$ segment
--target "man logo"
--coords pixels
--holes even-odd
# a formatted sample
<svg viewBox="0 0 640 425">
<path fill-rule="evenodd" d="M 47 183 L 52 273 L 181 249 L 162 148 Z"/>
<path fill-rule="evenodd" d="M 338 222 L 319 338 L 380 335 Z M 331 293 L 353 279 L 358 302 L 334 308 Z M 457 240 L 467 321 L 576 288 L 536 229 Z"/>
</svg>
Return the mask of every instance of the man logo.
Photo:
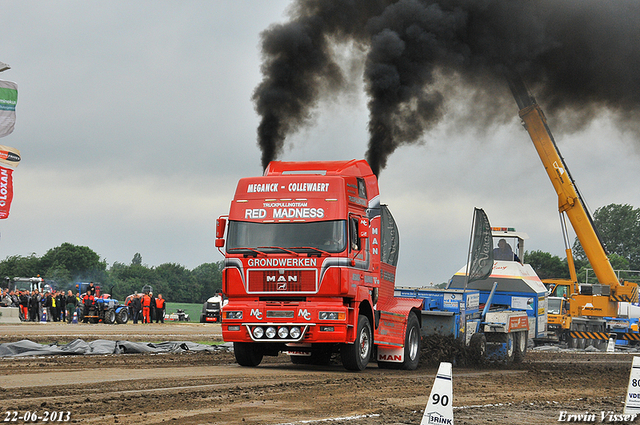
<svg viewBox="0 0 640 425">
<path fill-rule="evenodd" d="M 266 282 L 268 283 L 272 282 L 277 284 L 276 290 L 280 291 L 287 291 L 287 282 L 298 282 L 298 276 L 294 275 L 290 275 L 286 277 L 283 273 L 279 276 L 272 276 L 266 275 Z"/>
</svg>

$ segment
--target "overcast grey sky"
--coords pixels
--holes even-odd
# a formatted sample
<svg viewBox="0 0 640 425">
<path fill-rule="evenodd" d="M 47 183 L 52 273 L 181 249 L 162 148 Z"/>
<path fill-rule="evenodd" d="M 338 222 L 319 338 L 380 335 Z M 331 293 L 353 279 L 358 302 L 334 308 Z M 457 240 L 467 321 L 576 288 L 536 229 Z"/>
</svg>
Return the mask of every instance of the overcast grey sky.
<svg viewBox="0 0 640 425">
<path fill-rule="evenodd" d="M 0 141 L 21 150 L 22 160 L 14 175 L 14 199 L 9 219 L 0 221 L 0 256 L 41 254 L 65 242 L 90 247 L 110 265 L 117 261 L 128 264 L 137 251 L 149 267 L 172 261 L 192 269 L 203 263 L 223 259 L 214 246 L 215 218 L 227 212 L 238 178 L 261 174 L 260 152 L 256 144 L 257 115 L 250 97 L 260 81 L 259 33 L 273 23 L 286 21 L 287 1 L 62 1 L 0 0 L 2 37 L 0 60 L 12 66 L 0 78 L 19 83 L 16 131 Z M 564 257 L 555 193 L 528 136 L 519 123 L 515 102 L 511 122 L 487 128 L 460 128 L 460 120 L 446 118 L 416 146 L 399 148 L 380 175 L 381 197 L 394 214 L 400 230 L 401 246 L 397 285 L 418 286 L 445 281 L 465 263 L 474 206 L 484 208 L 493 226 L 511 226 L 530 235 L 527 250 L 543 250 Z M 619 132 L 605 115 L 581 133 L 555 135 L 568 165 L 592 210 L 611 203 L 640 205 L 637 187 L 640 175 L 637 134 Z M 366 97 L 359 77 L 348 95 L 320 103 L 309 126 L 288 139 L 282 160 L 332 160 L 364 157 L 368 141 Z M 448 103 L 450 117 L 473 109 L 473 105 L 463 99 Z M 548 117 L 552 130 L 554 117 Z"/>
</svg>

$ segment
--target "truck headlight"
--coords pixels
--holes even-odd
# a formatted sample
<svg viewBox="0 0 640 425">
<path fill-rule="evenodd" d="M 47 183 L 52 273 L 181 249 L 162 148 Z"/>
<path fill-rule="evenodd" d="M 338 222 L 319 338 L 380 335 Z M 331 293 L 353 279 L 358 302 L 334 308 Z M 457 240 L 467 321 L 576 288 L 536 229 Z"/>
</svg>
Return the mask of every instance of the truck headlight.
<svg viewBox="0 0 640 425">
<path fill-rule="evenodd" d="M 259 339 L 263 337 L 264 335 L 264 330 L 262 327 L 258 326 L 254 328 L 252 332 L 254 337 L 254 338 Z"/>
<path fill-rule="evenodd" d="M 241 311 L 225 311 L 224 314 L 224 318 L 232 320 L 241 320 L 243 317 L 243 312 Z"/>
<path fill-rule="evenodd" d="M 320 311 L 319 314 L 319 320 L 345 320 L 345 316 L 346 317 L 344 312 L 334 312 Z"/>
<path fill-rule="evenodd" d="M 301 331 L 299 327 L 295 326 L 290 329 L 289 334 L 292 339 L 298 339 L 300 336 L 301 335 Z"/>
<path fill-rule="evenodd" d="M 277 332 L 275 328 L 271 326 L 266 329 L 265 334 L 267 338 L 271 339 L 275 337 Z"/>
<path fill-rule="evenodd" d="M 287 328 L 285 327 L 280 327 L 277 332 L 279 338 L 284 339 L 288 337 L 289 336 L 289 332 Z"/>
</svg>

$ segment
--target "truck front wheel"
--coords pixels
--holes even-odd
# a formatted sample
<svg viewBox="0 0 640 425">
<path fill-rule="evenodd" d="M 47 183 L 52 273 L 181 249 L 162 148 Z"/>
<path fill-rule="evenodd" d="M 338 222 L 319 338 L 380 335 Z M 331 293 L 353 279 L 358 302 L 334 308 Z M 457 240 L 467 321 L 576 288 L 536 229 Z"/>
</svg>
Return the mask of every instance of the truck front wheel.
<svg viewBox="0 0 640 425">
<path fill-rule="evenodd" d="M 237 363 L 242 366 L 253 367 L 258 366 L 261 362 L 263 357 L 263 353 L 261 349 L 254 343 L 238 342 L 234 342 L 234 353 Z"/>
<path fill-rule="evenodd" d="M 371 323 L 365 315 L 359 315 L 355 344 L 344 344 L 341 348 L 341 356 L 343 365 L 347 370 L 358 371 L 364 370 L 368 364 L 371 355 L 373 344 Z"/>
</svg>

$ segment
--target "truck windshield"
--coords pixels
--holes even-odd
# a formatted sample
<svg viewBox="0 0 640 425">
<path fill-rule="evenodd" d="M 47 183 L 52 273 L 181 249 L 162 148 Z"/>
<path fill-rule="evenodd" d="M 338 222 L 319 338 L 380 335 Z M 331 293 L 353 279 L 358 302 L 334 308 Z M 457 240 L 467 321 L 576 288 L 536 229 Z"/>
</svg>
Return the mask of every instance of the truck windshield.
<svg viewBox="0 0 640 425">
<path fill-rule="evenodd" d="M 31 282 L 15 282 L 15 290 L 20 291 L 30 291 L 32 290 L 32 286 Z"/>
<path fill-rule="evenodd" d="M 227 251 L 234 250 L 239 251 L 243 248 L 257 249 L 263 252 L 267 252 L 271 249 L 275 252 L 281 252 L 278 247 L 297 252 L 319 252 L 317 250 L 332 253 L 343 252 L 347 247 L 346 226 L 346 220 L 296 223 L 258 223 L 252 222 L 230 221 L 229 225 L 227 243 Z"/>
<path fill-rule="evenodd" d="M 548 301 L 548 312 L 551 314 L 561 314 L 562 299 L 560 298 L 549 298 Z"/>
</svg>

